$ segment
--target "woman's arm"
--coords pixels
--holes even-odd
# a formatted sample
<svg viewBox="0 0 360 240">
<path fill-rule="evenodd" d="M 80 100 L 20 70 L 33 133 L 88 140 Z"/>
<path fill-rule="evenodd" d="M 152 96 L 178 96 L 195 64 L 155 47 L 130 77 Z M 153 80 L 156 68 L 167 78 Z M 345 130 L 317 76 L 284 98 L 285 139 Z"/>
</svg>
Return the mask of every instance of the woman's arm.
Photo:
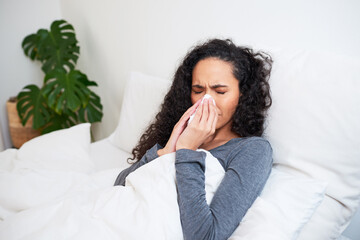
<svg viewBox="0 0 360 240">
<path fill-rule="evenodd" d="M 125 181 L 127 176 L 138 168 L 153 160 L 158 157 L 160 156 L 157 154 L 158 150 L 162 149 L 162 148 L 159 144 L 155 144 L 152 148 L 148 150 L 142 158 L 137 162 L 133 164 L 128 168 L 121 171 L 116 180 L 114 184 L 114 186 L 117 185 L 125 185 Z"/>
<path fill-rule="evenodd" d="M 224 177 L 216 192 L 210 205 L 207 205 L 205 195 L 205 180 L 204 175 L 206 154 L 202 152 L 198 152 L 186 149 L 181 149 L 176 152 L 176 175 L 178 191 L 178 198 L 184 237 L 186 239 L 227 239 L 234 231 L 245 214 L 262 190 L 270 173 L 272 164 L 272 150 L 270 144 L 265 140 L 261 138 L 250 138 L 240 143 L 228 156 L 230 161 Z"/>
<path fill-rule="evenodd" d="M 185 112 L 179 121 L 174 127 L 173 131 L 165 147 L 164 148 L 158 144 L 156 144 L 150 149 L 149 149 L 141 159 L 141 160 L 133 164 L 128 168 L 122 171 L 118 176 L 114 184 L 115 185 L 125 185 L 125 180 L 127 176 L 138 168 L 160 156 L 176 151 L 176 144 L 179 137 L 187 126 L 187 121 L 189 118 L 195 111 L 197 107 L 200 104 L 201 100 L 199 100 Z"/>
</svg>

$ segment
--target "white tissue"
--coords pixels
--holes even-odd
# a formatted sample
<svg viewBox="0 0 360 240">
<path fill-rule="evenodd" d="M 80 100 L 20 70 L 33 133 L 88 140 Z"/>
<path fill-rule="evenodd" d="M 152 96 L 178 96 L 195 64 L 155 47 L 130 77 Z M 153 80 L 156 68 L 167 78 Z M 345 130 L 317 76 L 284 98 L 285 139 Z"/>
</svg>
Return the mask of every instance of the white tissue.
<svg viewBox="0 0 360 240">
<path fill-rule="evenodd" d="M 215 102 L 215 100 L 210 96 L 212 95 L 206 94 L 205 94 L 202 99 L 201 104 L 203 103 L 204 99 L 210 99 L 210 97 L 213 101 L 214 105 L 216 105 Z M 187 124 L 191 124 L 190 123 L 193 119 L 195 115 L 198 108 L 198 106 L 195 111 L 190 117 Z"/>
</svg>

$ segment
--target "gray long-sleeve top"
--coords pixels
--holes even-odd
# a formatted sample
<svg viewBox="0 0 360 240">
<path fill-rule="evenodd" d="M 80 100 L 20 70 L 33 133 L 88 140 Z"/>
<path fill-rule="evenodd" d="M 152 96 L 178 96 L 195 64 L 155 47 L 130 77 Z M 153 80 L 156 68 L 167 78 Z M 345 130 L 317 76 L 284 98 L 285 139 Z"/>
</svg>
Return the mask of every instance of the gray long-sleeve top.
<svg viewBox="0 0 360 240">
<path fill-rule="evenodd" d="M 175 162 L 177 186 L 178 190 L 178 201 L 184 238 L 187 239 L 227 239 L 234 231 L 245 214 L 262 190 L 271 171 L 272 163 L 272 149 L 268 141 L 259 137 L 249 137 L 245 138 L 235 138 L 220 146 L 208 151 L 218 159 L 225 171 L 225 175 L 214 196 L 209 206 L 206 202 L 205 193 L 205 179 L 204 175 L 206 154 L 202 152 L 185 149 L 176 150 L 176 158 Z M 158 157 L 157 152 L 161 147 L 157 144 L 148 150 L 141 160 L 121 172 L 116 180 L 115 185 L 124 185 L 127 175 L 141 166 L 149 162 Z"/>
</svg>

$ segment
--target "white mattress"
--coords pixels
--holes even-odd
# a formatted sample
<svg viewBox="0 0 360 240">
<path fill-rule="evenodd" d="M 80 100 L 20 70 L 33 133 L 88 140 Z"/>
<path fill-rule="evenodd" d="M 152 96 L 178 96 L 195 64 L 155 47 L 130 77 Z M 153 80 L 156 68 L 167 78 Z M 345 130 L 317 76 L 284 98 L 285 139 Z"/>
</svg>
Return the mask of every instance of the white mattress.
<svg viewBox="0 0 360 240">
<path fill-rule="evenodd" d="M 100 171 L 113 168 L 118 168 L 125 169 L 131 165 L 126 160 L 133 155 L 113 145 L 109 140 L 109 138 L 104 139 L 90 144 L 90 156 L 92 160 L 95 164 L 96 171 Z"/>
</svg>

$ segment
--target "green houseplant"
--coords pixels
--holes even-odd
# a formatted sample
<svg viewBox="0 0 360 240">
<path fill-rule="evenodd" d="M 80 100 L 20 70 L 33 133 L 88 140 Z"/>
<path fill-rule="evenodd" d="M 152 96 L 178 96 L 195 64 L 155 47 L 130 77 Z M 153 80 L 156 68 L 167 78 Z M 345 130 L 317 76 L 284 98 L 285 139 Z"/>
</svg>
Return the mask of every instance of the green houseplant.
<svg viewBox="0 0 360 240">
<path fill-rule="evenodd" d="M 89 122 L 91 123 L 101 121 L 103 115 L 100 97 L 88 87 L 97 86 L 94 81 L 90 81 L 85 74 L 75 68 L 79 55 L 80 50 L 73 26 L 64 20 L 56 20 L 51 25 L 50 30 L 44 29 L 37 30 L 37 33 L 31 34 L 25 37 L 22 43 L 22 47 L 26 56 L 33 60 L 38 60 L 42 64 L 41 68 L 45 75 L 41 89 L 33 84 L 25 86 L 17 96 L 17 102 L 16 107 L 23 126 L 32 117 L 33 123 L 32 125 L 33 129 L 38 129 L 42 133 L 47 133 L 56 130 L 69 127 L 84 122 Z"/>
</svg>

